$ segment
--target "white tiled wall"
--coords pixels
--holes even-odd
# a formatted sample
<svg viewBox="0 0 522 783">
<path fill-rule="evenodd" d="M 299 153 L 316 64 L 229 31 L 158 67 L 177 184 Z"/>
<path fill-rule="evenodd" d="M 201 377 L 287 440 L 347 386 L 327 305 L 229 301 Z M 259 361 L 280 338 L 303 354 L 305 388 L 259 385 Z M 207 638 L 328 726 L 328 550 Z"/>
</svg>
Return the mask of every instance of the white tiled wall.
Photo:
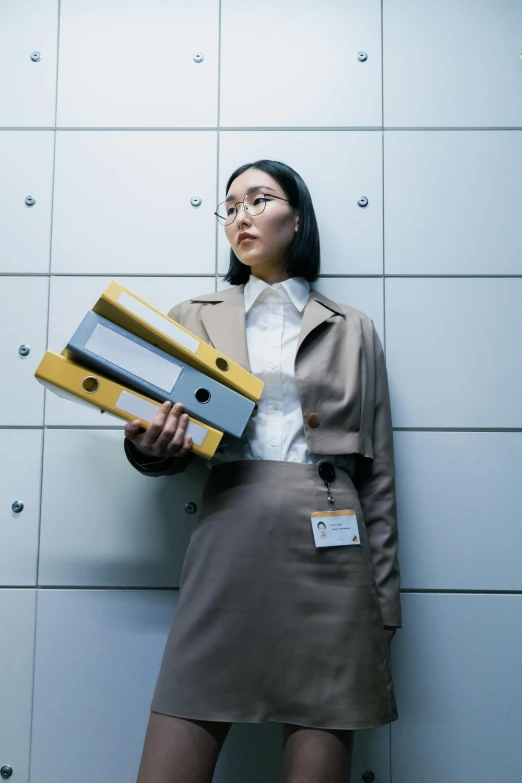
<svg viewBox="0 0 522 783">
<path fill-rule="evenodd" d="M 198 503 L 208 470 L 197 462 L 182 476 L 151 480 L 134 472 L 123 455 L 123 421 L 46 393 L 33 374 L 46 348 L 60 352 L 82 314 L 114 277 L 165 312 L 178 301 L 223 287 L 230 246 L 212 214 L 233 168 L 257 158 L 280 159 L 298 171 L 310 189 L 320 230 L 323 269 L 316 287 L 334 300 L 354 306 L 372 316 L 385 345 L 395 434 L 404 623 L 391 645 L 400 720 L 388 726 L 357 732 L 351 779 L 390 783 L 516 783 L 522 780 L 520 651 L 522 644 L 522 482 L 522 65 L 521 54 L 522 6 L 518 0 L 344 0 L 243 3 L 227 0 L 4 0 L 0 6 L 0 449 L 0 621 L 0 774 L 20 783 L 135 783 L 155 679 L 176 605 L 182 561 L 195 519 L 184 512 L 187 501 Z M 280 726 L 237 724 L 225 745 L 215 773 L 215 783 L 270 783 L 280 779 Z"/>
</svg>

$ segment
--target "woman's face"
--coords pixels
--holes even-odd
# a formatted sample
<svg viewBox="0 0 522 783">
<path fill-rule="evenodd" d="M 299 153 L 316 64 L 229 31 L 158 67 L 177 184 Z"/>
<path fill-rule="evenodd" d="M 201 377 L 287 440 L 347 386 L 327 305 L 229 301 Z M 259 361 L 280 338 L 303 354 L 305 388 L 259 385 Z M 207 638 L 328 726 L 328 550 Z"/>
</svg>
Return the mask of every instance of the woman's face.
<svg viewBox="0 0 522 783">
<path fill-rule="evenodd" d="M 276 271 L 283 272 L 285 259 L 298 227 L 299 216 L 286 201 L 270 197 L 270 193 L 286 199 L 286 194 L 278 183 L 270 175 L 252 167 L 233 180 L 225 198 L 233 197 L 226 207 L 234 206 L 234 202 L 241 202 L 249 188 L 256 186 L 268 194 L 264 211 L 258 215 L 251 216 L 244 209 L 242 204 L 237 205 L 238 212 L 233 223 L 224 227 L 227 238 L 237 258 L 246 265 L 250 266 L 253 274 L 261 277 L 267 274 L 272 274 Z M 250 241 L 238 242 L 239 233 L 247 231 L 255 238 Z"/>
</svg>

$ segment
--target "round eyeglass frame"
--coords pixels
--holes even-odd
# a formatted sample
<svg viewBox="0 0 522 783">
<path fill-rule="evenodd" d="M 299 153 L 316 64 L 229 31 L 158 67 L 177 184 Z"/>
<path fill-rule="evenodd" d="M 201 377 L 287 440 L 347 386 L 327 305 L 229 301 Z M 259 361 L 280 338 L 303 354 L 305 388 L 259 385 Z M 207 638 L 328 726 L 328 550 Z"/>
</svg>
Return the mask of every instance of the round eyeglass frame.
<svg viewBox="0 0 522 783">
<path fill-rule="evenodd" d="M 258 191 L 253 191 L 253 193 L 260 193 L 265 197 L 275 198 L 289 202 L 289 200 L 278 196 L 271 193 L 265 193 L 260 190 Z M 237 206 L 237 204 L 243 204 L 244 211 L 248 213 L 248 209 L 244 202 L 245 198 L 251 193 L 246 193 L 242 201 L 235 202 L 233 206 Z M 229 223 L 221 223 L 222 226 L 228 225 L 226 226 L 232 225 L 236 218 L 239 213 L 239 209 L 234 216 L 234 219 Z M 266 205 L 266 199 L 262 210 L 251 217 L 256 217 L 264 212 Z M 223 220 L 223 217 L 218 214 L 217 209 L 213 214 L 216 216 L 218 220 Z M 222 204 L 226 203 L 226 201 L 219 203 L 218 208 Z"/>
</svg>

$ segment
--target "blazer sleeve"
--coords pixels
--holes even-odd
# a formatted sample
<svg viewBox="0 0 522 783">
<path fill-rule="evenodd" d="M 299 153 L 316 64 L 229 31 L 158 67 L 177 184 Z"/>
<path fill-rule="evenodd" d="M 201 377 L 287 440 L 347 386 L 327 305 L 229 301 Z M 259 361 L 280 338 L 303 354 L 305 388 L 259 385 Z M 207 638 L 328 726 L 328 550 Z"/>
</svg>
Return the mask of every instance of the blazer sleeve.
<svg viewBox="0 0 522 783">
<path fill-rule="evenodd" d="M 400 569 L 398 561 L 398 526 L 395 481 L 393 434 L 388 379 L 384 353 L 380 339 L 375 331 L 375 341 L 377 357 L 375 361 L 375 401 L 373 427 L 373 459 L 363 458 L 356 481 L 356 485 L 366 524 L 373 564 L 378 598 L 382 612 L 383 624 L 387 626 L 402 627 L 402 620 L 400 598 Z"/>
<path fill-rule="evenodd" d="M 194 453 L 190 451 L 183 457 L 172 457 L 158 458 L 146 455 L 137 448 L 132 441 L 125 437 L 124 440 L 124 449 L 127 459 L 134 468 L 144 475 L 153 477 L 168 476 L 178 474 L 184 471 L 192 461 L 194 457 Z M 177 304 L 169 311 L 168 316 L 172 319 L 178 322 L 180 318 L 181 304 Z"/>
<path fill-rule="evenodd" d="M 124 449 L 127 459 L 134 468 L 144 475 L 154 477 L 175 475 L 184 471 L 192 461 L 194 454 L 191 450 L 183 457 L 168 457 L 162 458 L 150 457 L 139 451 L 133 443 L 125 436 L 124 443 Z"/>
</svg>

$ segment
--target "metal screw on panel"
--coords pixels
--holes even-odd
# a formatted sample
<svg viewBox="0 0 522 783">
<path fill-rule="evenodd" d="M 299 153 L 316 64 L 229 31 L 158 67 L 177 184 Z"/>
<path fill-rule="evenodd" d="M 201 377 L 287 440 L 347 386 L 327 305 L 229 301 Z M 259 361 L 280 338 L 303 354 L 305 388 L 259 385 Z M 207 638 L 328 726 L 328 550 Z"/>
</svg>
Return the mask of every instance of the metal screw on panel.
<svg viewBox="0 0 522 783">
<path fill-rule="evenodd" d="M 190 514 L 194 514 L 197 510 L 197 505 L 193 502 L 187 502 L 184 507 L 186 513 Z"/>
<path fill-rule="evenodd" d="M 13 512 L 17 513 L 21 513 L 21 512 L 24 508 L 24 504 L 20 501 L 14 501 L 12 505 L 12 508 Z"/>
<path fill-rule="evenodd" d="M 195 207 L 199 207 L 202 203 L 202 199 L 196 197 L 192 197 L 194 198 L 191 198 L 191 205 Z"/>
<path fill-rule="evenodd" d="M 368 56 L 364 51 L 360 51 L 357 55 L 357 59 L 361 62 L 363 62 L 367 60 Z"/>
<path fill-rule="evenodd" d="M 368 199 L 365 197 L 360 197 L 357 202 L 360 207 L 366 207 L 368 204 Z"/>
<path fill-rule="evenodd" d="M 25 200 L 26 205 L 31 206 L 32 206 L 36 203 L 36 199 L 35 198 L 31 196 L 27 196 Z"/>
<path fill-rule="evenodd" d="M 30 351 L 30 347 L 26 344 L 22 344 L 19 348 L 19 354 L 23 356 L 25 356 L 29 355 Z"/>
<path fill-rule="evenodd" d="M 41 58 L 41 56 L 39 52 L 38 51 L 34 51 L 31 55 L 31 60 L 34 62 L 39 62 Z"/>
<path fill-rule="evenodd" d="M 371 783 L 375 780 L 375 776 L 372 770 L 365 770 L 362 774 L 362 779 L 363 783 Z"/>
<path fill-rule="evenodd" d="M 204 60 L 204 56 L 202 53 L 198 52 L 193 55 L 193 60 L 197 63 L 199 63 L 203 61 Z"/>
</svg>

